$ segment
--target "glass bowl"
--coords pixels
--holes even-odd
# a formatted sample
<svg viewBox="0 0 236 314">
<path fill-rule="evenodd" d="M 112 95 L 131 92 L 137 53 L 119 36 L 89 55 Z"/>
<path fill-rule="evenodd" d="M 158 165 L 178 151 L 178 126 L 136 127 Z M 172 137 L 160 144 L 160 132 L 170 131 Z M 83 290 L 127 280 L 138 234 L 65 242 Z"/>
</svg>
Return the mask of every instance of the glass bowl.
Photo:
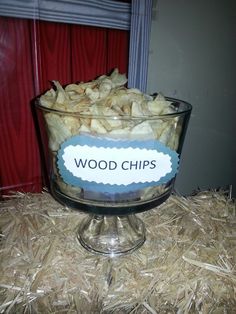
<svg viewBox="0 0 236 314">
<path fill-rule="evenodd" d="M 87 218 L 83 220 L 78 228 L 77 238 L 86 249 L 98 253 L 112 256 L 131 252 L 141 246 L 145 240 L 145 227 L 142 221 L 134 214 L 154 208 L 166 200 L 171 193 L 178 170 L 180 156 L 191 111 L 191 105 L 183 101 L 167 97 L 166 99 L 170 104 L 170 112 L 163 114 L 145 114 L 132 116 L 124 114 L 110 115 L 107 109 L 107 114 L 91 113 L 72 112 L 67 110 L 59 110 L 47 108 L 40 103 L 40 99 L 37 99 L 36 104 L 46 161 L 51 193 L 56 200 L 70 207 L 88 213 Z M 96 104 L 98 109 L 100 104 Z"/>
</svg>

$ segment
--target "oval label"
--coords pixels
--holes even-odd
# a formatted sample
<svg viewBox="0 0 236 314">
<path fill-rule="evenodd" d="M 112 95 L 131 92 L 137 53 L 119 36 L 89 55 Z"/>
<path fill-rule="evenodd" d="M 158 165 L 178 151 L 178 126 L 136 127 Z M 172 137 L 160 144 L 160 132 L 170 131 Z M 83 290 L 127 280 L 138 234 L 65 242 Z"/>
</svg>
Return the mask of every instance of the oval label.
<svg viewBox="0 0 236 314">
<path fill-rule="evenodd" d="M 166 183 L 176 175 L 178 169 L 179 157 L 177 153 L 156 140 L 146 140 L 142 141 L 136 140 L 126 141 L 82 135 L 77 135 L 69 139 L 62 144 L 58 152 L 58 166 L 60 175 L 67 184 L 80 187 L 90 191 L 114 193 L 133 191 L 150 186 L 160 185 Z"/>
</svg>

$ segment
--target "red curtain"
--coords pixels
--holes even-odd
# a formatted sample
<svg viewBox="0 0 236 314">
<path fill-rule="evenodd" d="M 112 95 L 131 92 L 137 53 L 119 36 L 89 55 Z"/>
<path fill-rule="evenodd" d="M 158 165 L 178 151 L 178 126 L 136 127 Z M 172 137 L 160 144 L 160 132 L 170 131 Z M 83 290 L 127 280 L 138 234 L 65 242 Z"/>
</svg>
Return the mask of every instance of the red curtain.
<svg viewBox="0 0 236 314">
<path fill-rule="evenodd" d="M 11 191 L 38 192 L 42 190 L 42 171 L 38 143 L 32 111 L 32 100 L 39 94 L 51 87 L 50 80 L 59 80 L 62 85 L 77 81 L 87 81 L 105 73 L 109 73 L 113 68 L 118 67 L 121 73 L 127 73 L 128 66 L 129 31 L 116 30 L 85 26 L 10 18 L 0 17 L 0 150 L 0 185 L 1 193 L 5 194 Z"/>
</svg>

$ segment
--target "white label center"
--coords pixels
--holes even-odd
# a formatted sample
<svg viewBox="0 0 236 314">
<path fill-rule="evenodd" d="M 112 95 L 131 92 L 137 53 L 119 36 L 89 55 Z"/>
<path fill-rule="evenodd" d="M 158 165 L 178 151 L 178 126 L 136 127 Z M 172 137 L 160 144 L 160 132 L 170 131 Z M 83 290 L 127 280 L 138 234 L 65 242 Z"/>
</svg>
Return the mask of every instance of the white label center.
<svg viewBox="0 0 236 314">
<path fill-rule="evenodd" d="M 73 176 L 85 181 L 114 185 L 128 185 L 133 183 L 158 182 L 163 177 L 172 171 L 172 164 L 170 155 L 156 150 L 130 147 L 126 148 L 104 147 L 99 147 L 84 145 L 68 145 L 64 150 L 62 157 L 65 167 Z"/>
</svg>

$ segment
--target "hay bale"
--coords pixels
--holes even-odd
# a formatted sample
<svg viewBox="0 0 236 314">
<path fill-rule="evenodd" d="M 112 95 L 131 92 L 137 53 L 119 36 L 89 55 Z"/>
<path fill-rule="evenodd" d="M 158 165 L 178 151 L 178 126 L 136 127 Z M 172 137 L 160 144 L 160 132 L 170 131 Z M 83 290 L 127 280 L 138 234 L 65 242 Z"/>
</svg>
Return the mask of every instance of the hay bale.
<svg viewBox="0 0 236 314">
<path fill-rule="evenodd" d="M 39 194 L 15 194 L 1 202 L 0 223 L 1 236 L 0 249 L 1 253 L 0 284 L 0 313 L 131 313 L 236 313 L 236 274 L 235 270 L 236 256 L 235 246 L 236 242 L 236 220 L 235 203 L 222 191 L 208 191 L 186 198 L 174 194 L 159 207 L 141 214 L 147 230 L 147 240 L 139 250 L 129 255 L 113 258 L 96 255 L 88 252 L 77 243 L 75 230 L 85 214 L 71 210 L 59 204 L 46 192 Z"/>
</svg>

